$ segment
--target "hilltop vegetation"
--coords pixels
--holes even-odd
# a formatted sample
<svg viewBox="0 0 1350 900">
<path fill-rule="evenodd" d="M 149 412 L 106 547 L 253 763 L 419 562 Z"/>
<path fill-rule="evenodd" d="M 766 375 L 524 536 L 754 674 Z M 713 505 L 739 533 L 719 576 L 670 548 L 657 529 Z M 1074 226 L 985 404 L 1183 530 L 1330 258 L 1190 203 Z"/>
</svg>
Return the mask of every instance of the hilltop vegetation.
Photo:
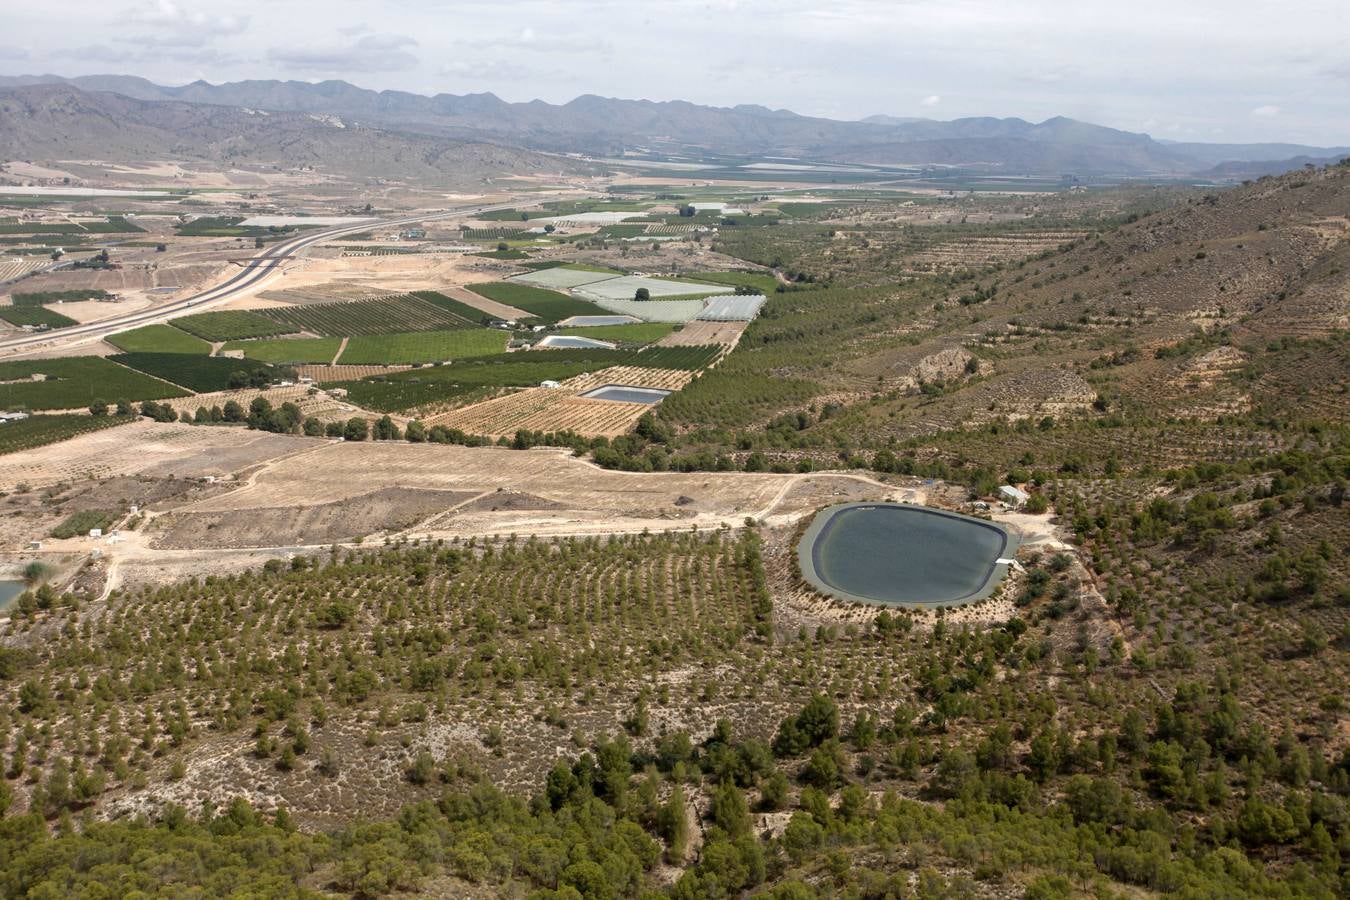
<svg viewBox="0 0 1350 900">
<path fill-rule="evenodd" d="M 282 883 L 373 895 L 451 877 L 496 888 L 574 886 L 585 896 L 633 896 L 653 887 L 661 858 L 681 869 L 675 897 L 725 896 L 768 883 L 787 896 L 904 885 L 915 872 L 928 891 L 1120 889 L 1333 897 L 1339 888 L 1350 762 L 1322 743 L 1334 735 L 1335 710 L 1272 710 L 1247 698 L 1280 689 L 1269 658 L 1254 649 L 1197 657 L 1195 636 L 1159 626 L 1160 649 L 1083 637 L 1066 567 L 1057 556 L 1034 561 L 1018 617 L 1002 627 L 915 629 L 907 616 L 881 616 L 868 629 L 794 634 L 776 626 L 758 538 L 687 535 L 481 546 L 430 545 L 345 553 L 258 572 L 118 595 L 105 617 L 81 624 L 69 598 L 38 595 L 20 612 L 45 639 L 5 653 L 10 769 L 16 804 L 53 816 L 158 784 L 172 796 L 241 793 L 261 782 L 279 813 L 263 817 L 241 801 L 204 814 L 169 807 L 159 826 L 120 824 L 45 839 L 38 815 L 14 818 L 7 831 L 10 884 L 29 888 L 50 878 L 93 878 L 92 859 L 111 861 L 150 887 L 157 876 L 130 861 L 147 850 L 169 855 L 204 880 L 263 890 Z M 273 848 L 245 872 L 225 857 L 200 857 L 194 834 Z M 294 833 L 293 828 L 336 816 L 348 824 L 330 839 Z M 468 730 L 447 756 L 432 737 L 442 727 Z M 538 755 L 547 738 L 574 746 L 567 760 Z M 529 804 L 503 794 L 485 778 L 537 797 Z M 335 811 L 326 785 L 337 779 L 348 799 Z M 196 761 L 223 753 L 234 762 L 228 771 Z M 1335 653 L 1324 641 L 1300 657 Z"/>
</svg>

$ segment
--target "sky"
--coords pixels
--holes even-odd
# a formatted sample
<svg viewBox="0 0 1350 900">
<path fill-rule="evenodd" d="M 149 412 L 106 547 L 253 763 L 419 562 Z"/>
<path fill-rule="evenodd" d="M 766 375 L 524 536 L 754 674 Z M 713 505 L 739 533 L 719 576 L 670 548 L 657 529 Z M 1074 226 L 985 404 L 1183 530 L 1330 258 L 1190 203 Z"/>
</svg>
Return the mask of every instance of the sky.
<svg viewBox="0 0 1350 900">
<path fill-rule="evenodd" d="M 564 102 L 580 94 L 693 102 L 722 106 L 750 103 L 843 120 L 878 114 L 948 119 L 966 116 L 1016 116 L 1037 122 L 1058 114 L 1172 140 L 1223 142 L 1285 141 L 1325 146 L 1350 145 L 1350 1 L 1306 0 L 1296 6 L 1251 0 L 763 0 L 316 0 L 64 0 L 60 4 L 9 3 L 0 40 L 0 74 L 132 74 L 163 84 L 269 78 L 305 80 L 342 79 L 363 87 L 430 93 L 492 92 L 507 100 Z"/>
</svg>

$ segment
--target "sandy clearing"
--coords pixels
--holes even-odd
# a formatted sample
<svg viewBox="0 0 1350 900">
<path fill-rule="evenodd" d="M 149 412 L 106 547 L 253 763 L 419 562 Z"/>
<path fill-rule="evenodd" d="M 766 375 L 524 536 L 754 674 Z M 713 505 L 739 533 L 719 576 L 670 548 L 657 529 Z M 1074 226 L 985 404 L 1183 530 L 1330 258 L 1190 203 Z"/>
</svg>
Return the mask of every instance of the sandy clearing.
<svg viewBox="0 0 1350 900">
<path fill-rule="evenodd" d="M 498 302 L 482 296 L 459 285 L 443 285 L 434 289 L 448 296 L 498 318 L 509 320 L 516 320 L 530 317 L 529 313 L 509 305 Z"/>
<path fill-rule="evenodd" d="M 310 256 L 294 259 L 283 268 L 279 276 L 250 294 L 272 293 L 260 299 L 275 300 L 278 292 L 336 285 L 375 295 L 386 295 L 421 290 L 443 290 L 446 285 L 462 284 L 473 263 L 458 255 L 407 254 L 383 256 L 334 257 Z M 245 308 L 244 303 L 252 301 L 233 301 L 220 308 Z"/>
<path fill-rule="evenodd" d="M 316 444 L 317 440 L 223 427 L 200 427 L 144 420 L 99 431 L 56 444 L 0 456 L 0 490 L 11 490 L 19 483 L 39 487 L 57 483 L 119 475 L 146 474 L 182 477 L 225 476 L 244 467 Z"/>
<path fill-rule="evenodd" d="M 165 528 L 172 528 L 174 519 L 242 511 L 332 504 L 393 487 L 489 495 L 483 500 L 447 515 L 433 515 L 435 536 L 466 536 L 517 532 L 547 535 L 696 527 L 740 526 L 747 517 L 789 521 L 830 501 L 896 492 L 893 488 L 849 474 L 782 475 L 763 473 L 629 473 L 600 469 L 561 450 L 539 449 L 530 451 L 426 445 L 333 443 L 297 456 L 284 457 L 268 464 L 240 488 L 165 514 Z M 535 500 L 524 508 L 508 499 L 508 492 L 524 492 Z M 422 525 L 405 529 L 408 534 L 424 534 Z M 492 504 L 492 496 L 501 493 L 501 506 Z"/>
<path fill-rule="evenodd" d="M 689 346 L 719 344 L 734 348 L 750 322 L 721 322 L 694 320 L 685 324 L 682 328 L 667 335 L 657 342 L 656 346 Z"/>
</svg>

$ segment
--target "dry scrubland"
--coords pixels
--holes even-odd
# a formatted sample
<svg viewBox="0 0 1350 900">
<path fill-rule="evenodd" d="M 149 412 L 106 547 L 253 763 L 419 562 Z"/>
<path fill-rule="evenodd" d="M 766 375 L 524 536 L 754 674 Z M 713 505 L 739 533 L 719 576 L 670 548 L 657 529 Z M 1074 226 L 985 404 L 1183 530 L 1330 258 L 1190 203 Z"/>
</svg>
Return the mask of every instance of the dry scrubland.
<svg viewBox="0 0 1350 900">
<path fill-rule="evenodd" d="M 741 896 L 1343 896 L 1350 881 L 1350 748 L 1341 682 L 1350 663 L 1347 542 L 1347 170 L 1343 167 L 1264 180 L 1222 193 L 1141 190 L 1013 197 L 913 197 L 766 205 L 698 246 L 625 247 L 593 237 L 549 254 L 639 268 L 769 266 L 785 286 L 747 328 L 695 322 L 662 344 L 736 348 L 668 399 L 634 433 L 556 450 L 333 441 L 228 428 L 135 422 L 0 457 L 0 484 L 29 486 L 3 498 L 0 535 L 16 568 L 41 536 L 55 587 L 22 599 L 0 641 L 0 736 L 9 802 L 3 892 L 17 894 L 68 865 L 80 885 L 99 846 L 148 892 L 169 877 L 130 862 L 140 852 L 268 894 L 299 887 L 358 895 Z M 1019 570 L 990 603 L 940 616 L 893 615 L 824 601 L 795 572 L 794 543 L 813 510 L 843 499 L 892 497 L 961 508 L 1008 480 L 1032 491 L 1026 512 L 994 514 L 1024 534 Z M 609 380 L 670 385 L 690 374 L 637 369 L 587 374 L 546 395 L 533 388 L 445 414 L 465 430 L 568 429 L 596 405 L 575 395 Z M 45 837 L 42 817 L 165 814 L 170 824 Z M 78 513 L 124 514 L 120 544 L 44 537 Z M 197 853 L 206 842 L 250 861 L 247 874 Z M 589 450 L 617 472 L 575 458 Z"/>
</svg>

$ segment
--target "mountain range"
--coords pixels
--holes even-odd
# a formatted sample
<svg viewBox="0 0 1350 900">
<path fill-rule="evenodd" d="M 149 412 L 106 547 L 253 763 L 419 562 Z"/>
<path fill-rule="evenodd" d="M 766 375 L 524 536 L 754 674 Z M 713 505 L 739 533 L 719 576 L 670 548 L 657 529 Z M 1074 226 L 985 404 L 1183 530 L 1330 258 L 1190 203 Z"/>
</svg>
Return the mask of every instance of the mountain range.
<svg viewBox="0 0 1350 900">
<path fill-rule="evenodd" d="M 105 75 L 73 77 L 45 76 L 0 76 L 0 89 L 12 94 L 60 84 L 100 98 L 114 96 L 165 107 L 167 119 L 184 116 L 187 106 L 226 107 L 243 110 L 340 117 L 346 125 L 415 137 L 490 143 L 524 149 L 611 157 L 639 147 L 674 153 L 789 157 L 870 165 L 951 166 L 1017 174 L 1067 174 L 1097 176 L 1245 177 L 1284 170 L 1309 162 L 1332 162 L 1350 154 L 1350 147 L 1319 148 L 1293 144 L 1230 144 L 1178 143 L 1058 116 L 1036 124 L 1017 118 L 974 117 L 945 121 L 876 115 L 860 121 L 839 121 L 757 106 L 713 107 L 682 101 L 625 100 L 585 95 L 560 105 L 537 101 L 510 103 L 490 93 L 423 95 L 399 91 L 373 91 L 336 80 L 317 82 L 253 80 L 219 84 L 197 81 L 181 86 L 163 86 L 135 76 Z M 155 117 L 150 107 L 139 107 L 142 119 Z M 125 101 L 102 99 L 89 104 L 116 104 Z"/>
</svg>

